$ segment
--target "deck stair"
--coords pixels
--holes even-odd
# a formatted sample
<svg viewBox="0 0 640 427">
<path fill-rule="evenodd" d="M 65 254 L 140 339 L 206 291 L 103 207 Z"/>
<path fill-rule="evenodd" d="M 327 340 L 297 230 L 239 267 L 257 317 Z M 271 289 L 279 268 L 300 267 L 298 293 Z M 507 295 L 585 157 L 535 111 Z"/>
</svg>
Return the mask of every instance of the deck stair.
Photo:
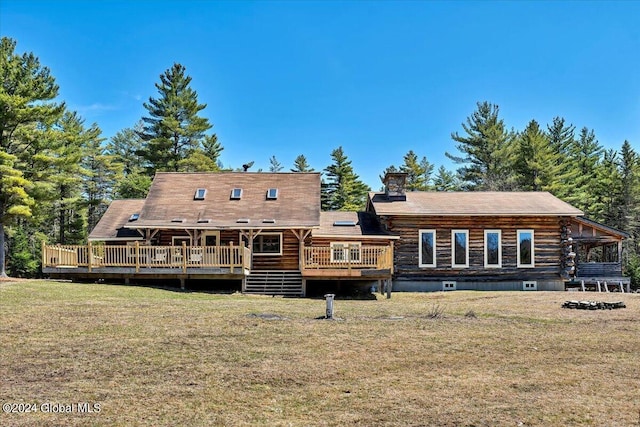
<svg viewBox="0 0 640 427">
<path fill-rule="evenodd" d="M 287 296 L 303 296 L 302 273 L 298 270 L 252 270 L 245 280 L 244 292 L 248 294 Z"/>
</svg>

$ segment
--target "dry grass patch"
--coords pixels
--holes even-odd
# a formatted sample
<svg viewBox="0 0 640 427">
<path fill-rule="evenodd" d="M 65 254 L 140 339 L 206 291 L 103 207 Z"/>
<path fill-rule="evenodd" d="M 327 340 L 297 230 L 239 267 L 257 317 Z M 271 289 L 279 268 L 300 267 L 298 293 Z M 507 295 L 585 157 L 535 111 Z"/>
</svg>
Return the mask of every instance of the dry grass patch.
<svg viewBox="0 0 640 427">
<path fill-rule="evenodd" d="M 391 300 L 334 302 L 339 321 L 314 320 L 324 314 L 324 301 L 179 292 L 150 288 L 32 281 L 0 286 L 1 331 L 0 402 L 45 403 L 100 402 L 100 414 L 0 414 L 0 425 L 354 425 L 496 426 L 639 425 L 640 403 L 638 396 L 640 333 L 640 295 L 588 294 L 589 299 L 623 300 L 628 308 L 609 311 L 584 311 L 561 309 L 562 301 L 582 295 L 553 292 L 462 292 L 415 294 L 396 293 Z"/>
</svg>

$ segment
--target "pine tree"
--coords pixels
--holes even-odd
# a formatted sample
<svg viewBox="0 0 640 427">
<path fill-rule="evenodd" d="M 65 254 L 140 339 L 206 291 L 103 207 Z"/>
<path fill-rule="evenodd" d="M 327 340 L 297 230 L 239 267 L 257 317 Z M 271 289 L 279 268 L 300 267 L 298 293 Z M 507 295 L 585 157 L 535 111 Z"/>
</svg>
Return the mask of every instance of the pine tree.
<svg viewBox="0 0 640 427">
<path fill-rule="evenodd" d="M 347 211 L 362 210 L 365 205 L 368 192 L 370 188 L 360 180 L 358 176 L 354 171 L 350 161 L 344 153 L 342 147 L 340 147 L 332 151 L 331 156 L 333 163 L 324 169 L 325 179 L 322 183 L 322 194 L 321 201 L 323 210 L 335 211 L 340 210 Z"/>
<path fill-rule="evenodd" d="M 565 119 L 560 117 L 555 117 L 550 125 L 547 125 L 546 135 L 550 145 L 553 150 L 557 155 L 557 161 L 555 175 L 555 186 L 550 190 L 554 195 L 567 202 L 572 203 L 576 199 L 575 182 L 579 172 L 571 160 L 571 148 L 575 143 L 575 126 L 565 123 Z"/>
<path fill-rule="evenodd" d="M 545 133 L 539 126 L 535 120 L 531 120 L 524 131 L 517 138 L 517 151 L 515 168 L 519 188 L 526 191 L 548 191 L 553 192 L 561 186 L 557 181 L 561 167 L 559 161 L 560 156 L 554 149 L 550 143 Z"/>
<path fill-rule="evenodd" d="M 596 211 L 591 208 L 591 204 L 594 186 L 597 178 L 596 169 L 601 159 L 604 150 L 597 140 L 594 132 L 585 127 L 581 129 L 578 139 L 574 141 L 568 149 L 569 158 L 574 167 L 577 171 L 577 175 L 575 179 L 574 193 L 568 197 L 567 201 L 585 212 L 588 217 Z"/>
<path fill-rule="evenodd" d="M 64 104 L 52 102 L 58 94 L 58 87 L 48 68 L 41 66 L 38 58 L 33 53 L 15 54 L 16 42 L 12 39 L 3 36 L 0 40 L 0 121 L 0 275 L 5 276 L 5 247 L 6 228 L 17 219 L 31 217 L 33 207 L 37 205 L 26 191 L 32 191 L 36 187 L 30 179 L 40 172 L 31 167 L 37 163 L 39 137 L 42 133 L 41 128 L 58 119 L 64 110 Z"/>
<path fill-rule="evenodd" d="M 631 234 L 631 239 L 626 242 L 626 247 L 631 256 L 640 256 L 640 156 L 634 151 L 629 142 L 625 140 L 621 148 L 618 165 L 620 178 L 620 214 L 621 219 L 620 228 Z"/>
<path fill-rule="evenodd" d="M 301 155 L 297 156 L 294 161 L 294 166 L 291 170 L 291 172 L 314 172 L 314 169 L 310 167 L 305 156 L 301 154 Z"/>
<path fill-rule="evenodd" d="M 444 166 L 440 166 L 433 180 L 433 184 L 434 190 L 439 191 L 461 191 L 459 180 L 457 176 L 454 172 L 448 171 Z"/>
<path fill-rule="evenodd" d="M 281 163 L 276 159 L 275 155 L 273 155 L 269 160 L 270 164 L 269 171 L 273 173 L 282 171 L 283 167 Z"/>
<path fill-rule="evenodd" d="M 217 139 L 204 133 L 212 127 L 207 118 L 197 115 L 205 108 L 207 104 L 198 104 L 197 93 L 190 87 L 191 77 L 185 75 L 185 67 L 176 63 L 160 77 L 161 82 L 155 84 L 159 94 L 159 98 L 150 97 L 149 102 L 143 104 L 148 112 L 149 116 L 142 119 L 144 123 L 143 129 L 138 133 L 144 144 L 139 154 L 149 163 L 149 171 L 152 176 L 157 171 L 180 171 L 180 160 L 185 159 L 197 149 L 204 149 L 206 144 L 209 155 L 215 155 Z M 217 158 L 211 158 L 215 162 Z"/>
<path fill-rule="evenodd" d="M 594 219 L 610 226 L 620 228 L 622 227 L 622 214 L 621 210 L 622 200 L 622 182 L 618 167 L 618 156 L 615 150 L 611 149 L 604 152 L 602 160 L 597 164 L 595 172 L 595 178 L 593 186 L 590 190 L 591 196 L 589 206 L 589 211 Z"/>
<path fill-rule="evenodd" d="M 126 128 L 118 132 L 111 138 L 106 147 L 106 154 L 113 157 L 115 163 L 121 165 L 123 173 L 123 177 L 116 182 L 113 194 L 113 198 L 145 198 L 151 185 L 152 181 L 151 177 L 146 174 L 145 170 L 148 166 L 145 159 L 140 155 L 143 144 L 143 142 L 138 133 L 143 130 L 143 123 L 139 122 L 134 129 L 130 128 Z"/>
<path fill-rule="evenodd" d="M 400 171 L 407 174 L 406 185 L 406 189 L 409 191 L 424 191 L 431 188 L 430 184 L 431 176 L 434 167 L 424 156 L 420 161 L 414 151 L 410 150 L 404 157 L 404 164 L 400 166 Z"/>
<path fill-rule="evenodd" d="M 490 190 L 499 191 L 513 189 L 515 178 L 512 173 L 514 158 L 513 142 L 515 137 L 514 132 L 506 130 L 503 120 L 499 118 L 499 107 L 487 102 L 477 103 L 477 110 L 461 125 L 467 136 L 461 136 L 456 132 L 451 135 L 453 140 L 459 143 L 456 147 L 463 156 L 457 156 L 446 153 L 444 154 L 457 164 L 465 165 L 457 170 L 465 188 L 473 190 Z"/>
</svg>

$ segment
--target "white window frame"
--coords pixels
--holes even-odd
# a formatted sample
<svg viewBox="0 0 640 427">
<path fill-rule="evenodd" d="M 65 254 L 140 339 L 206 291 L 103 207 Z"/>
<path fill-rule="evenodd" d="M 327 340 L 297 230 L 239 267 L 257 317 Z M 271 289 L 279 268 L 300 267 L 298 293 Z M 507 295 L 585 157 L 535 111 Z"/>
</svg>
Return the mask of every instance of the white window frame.
<svg viewBox="0 0 640 427">
<path fill-rule="evenodd" d="M 517 251 L 517 268 L 535 268 L 535 237 L 533 229 L 522 229 L 517 231 L 517 239 L 516 243 Z M 531 233 L 531 264 L 521 264 L 521 252 L 520 247 L 521 235 L 525 233 Z"/>
<path fill-rule="evenodd" d="M 361 242 L 349 242 L 342 241 L 338 242 L 330 242 L 331 256 L 331 263 L 361 263 L 362 259 Z M 357 252 L 358 256 L 357 259 L 351 259 L 351 251 L 353 246 L 357 246 Z M 339 251 L 343 253 L 343 259 L 336 259 L 335 255 Z"/>
<path fill-rule="evenodd" d="M 523 281 L 522 284 L 522 290 L 525 291 L 537 291 L 537 281 Z"/>
<path fill-rule="evenodd" d="M 502 268 L 502 234 L 500 229 L 488 229 L 484 231 L 484 268 L 488 269 L 493 268 Z M 488 257 L 489 253 L 488 248 L 488 234 L 498 234 L 498 264 L 488 264 Z"/>
<path fill-rule="evenodd" d="M 258 256 L 282 256 L 283 250 L 283 232 L 262 232 L 253 238 L 253 255 Z M 280 244 L 279 245 L 279 252 L 256 252 L 256 246 L 257 248 L 256 241 L 257 239 L 261 239 L 265 236 L 278 236 Z"/>
<path fill-rule="evenodd" d="M 435 268 L 437 263 L 436 239 L 437 235 L 435 229 L 420 229 L 418 233 L 418 244 L 419 260 L 418 258 L 419 267 L 424 268 Z M 433 252 L 432 263 L 423 263 L 422 248 L 422 234 L 432 233 L 433 237 Z"/>
<path fill-rule="evenodd" d="M 469 268 L 469 229 L 455 229 L 451 231 L 451 264 L 452 268 Z M 458 233 L 464 233 L 466 237 L 465 238 L 465 264 L 455 264 L 455 235 Z"/>
</svg>

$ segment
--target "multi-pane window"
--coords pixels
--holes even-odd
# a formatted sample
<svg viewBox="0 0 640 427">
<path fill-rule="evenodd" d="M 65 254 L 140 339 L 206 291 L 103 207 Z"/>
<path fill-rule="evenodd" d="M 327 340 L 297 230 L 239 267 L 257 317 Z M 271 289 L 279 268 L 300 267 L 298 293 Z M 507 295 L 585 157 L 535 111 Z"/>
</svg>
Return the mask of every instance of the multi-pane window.
<svg viewBox="0 0 640 427">
<path fill-rule="evenodd" d="M 435 230 L 419 230 L 419 267 L 436 267 L 436 234 Z"/>
<path fill-rule="evenodd" d="M 361 247 L 360 243 L 335 242 L 330 244 L 331 248 L 331 262 L 334 263 L 347 263 L 345 262 L 357 263 L 361 262 Z"/>
<path fill-rule="evenodd" d="M 451 234 L 452 242 L 452 267 L 456 268 L 467 267 L 469 266 L 468 258 L 469 252 L 469 237 L 468 230 L 452 230 Z"/>
<path fill-rule="evenodd" d="M 484 256 L 484 260 L 485 268 L 500 268 L 502 263 L 501 233 L 501 230 L 484 230 L 484 247 L 485 251 Z"/>
<path fill-rule="evenodd" d="M 534 238 L 534 230 L 517 230 L 517 267 L 534 267 L 535 263 Z"/>
<path fill-rule="evenodd" d="M 254 238 L 253 249 L 254 254 L 277 255 L 282 255 L 282 244 L 281 246 L 282 234 L 280 233 L 263 233 Z"/>
</svg>

